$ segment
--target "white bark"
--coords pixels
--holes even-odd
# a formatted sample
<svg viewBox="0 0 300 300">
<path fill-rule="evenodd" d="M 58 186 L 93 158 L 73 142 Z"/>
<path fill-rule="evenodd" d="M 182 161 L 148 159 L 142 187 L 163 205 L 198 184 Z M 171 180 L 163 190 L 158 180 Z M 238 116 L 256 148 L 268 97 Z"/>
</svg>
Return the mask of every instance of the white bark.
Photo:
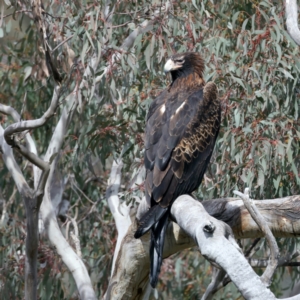
<svg viewBox="0 0 300 300">
<path fill-rule="evenodd" d="M 83 77 L 85 78 L 70 97 L 66 105 L 62 111 L 61 117 L 55 129 L 47 151 L 43 160 L 51 162 L 51 167 L 48 179 L 44 182 L 45 186 L 45 192 L 43 201 L 41 206 L 40 215 L 44 227 L 50 240 L 56 248 L 62 259 L 72 273 L 78 289 L 81 299 L 96 299 L 94 290 L 86 268 L 82 261 L 65 239 L 61 232 L 56 219 L 55 209 L 52 204 L 50 191 L 57 162 L 57 156 L 61 148 L 67 131 L 73 115 L 74 110 L 78 105 L 79 101 L 76 95 L 81 95 L 81 89 L 85 86 L 86 82 L 91 75 L 90 67 L 96 69 L 100 59 L 95 55 L 87 67 Z M 3 137 L 6 136 L 8 141 L 14 145 L 15 142 L 12 137 L 16 133 L 23 132 L 29 129 L 34 129 L 44 125 L 47 120 L 53 115 L 58 105 L 59 93 L 59 87 L 56 86 L 51 103 L 48 109 L 40 119 L 25 121 L 21 121 L 18 115 L 12 108 L 2 105 L 0 107 L 1 112 L 12 115 L 16 122 L 4 130 L 0 127 L 0 141 L 2 148 L 3 156 L 9 171 L 13 177 L 19 191 L 24 190 L 24 187 L 29 188 L 27 183 L 19 167 L 16 163 L 13 156 L 12 150 Z M 36 150 L 33 140 L 28 137 L 30 147 L 35 153 L 29 152 L 28 149 L 20 145 L 16 146 L 25 148 L 20 152 L 33 163 L 42 167 L 44 163 L 36 154 Z M 35 182 L 40 182 L 40 173 L 35 173 L 38 178 L 35 178 Z M 41 191 L 44 192 L 43 186 Z"/>
<path fill-rule="evenodd" d="M 295 0 L 285 0 L 286 18 L 286 22 L 287 30 L 290 35 L 297 44 L 300 45 L 300 31 L 298 25 L 298 10 L 297 1 Z"/>
<path fill-rule="evenodd" d="M 254 272 L 245 257 L 239 250 L 233 238 L 233 232 L 236 238 L 261 237 L 263 234 L 245 207 L 242 200 L 235 198 L 214 199 L 200 203 L 189 196 L 185 195 L 178 198 L 174 203 L 171 210 L 172 216 L 179 224 L 170 222 L 167 230 L 163 254 L 164 258 L 184 249 L 194 246 L 198 243 L 200 250 L 209 260 L 213 261 L 225 270 L 247 299 L 276 299 L 273 295 Z M 105 299 L 147 299 L 149 268 L 149 245 L 150 237 L 148 233 L 140 239 L 134 239 L 133 235 L 136 229 L 135 221 L 130 227 L 122 242 L 122 246 L 119 250 L 114 271 L 110 280 Z M 268 226 L 276 237 L 291 237 L 300 235 L 300 221 L 297 217 L 300 212 L 300 195 L 265 201 L 253 200 L 262 215 L 266 220 Z M 208 292 L 203 299 L 210 299 L 214 291 L 220 289 L 222 278 L 217 278 L 216 282 L 212 283 Z M 279 265 L 284 265 L 297 256 L 298 252 L 290 257 L 280 258 Z M 230 227 L 208 215 L 207 212 L 227 222 Z M 145 203 L 142 201 L 137 214 L 142 214 L 144 209 L 140 207 Z M 183 229 L 188 231 L 190 225 L 191 237 Z M 263 260 L 263 266 L 268 265 Z M 260 262 L 255 261 L 256 266 Z M 205 223 L 207 227 L 203 230 Z M 262 294 L 264 298 L 259 298 Z"/>
<path fill-rule="evenodd" d="M 76 283 L 77 288 L 80 295 L 80 299 L 93 300 L 97 299 L 94 292 L 89 275 L 85 266 L 83 262 L 70 245 L 66 240 L 61 231 L 58 225 L 54 209 L 53 208 L 50 196 L 50 190 L 51 186 L 48 180 L 46 187 L 46 192 L 42 204 L 41 211 L 41 215 L 44 222 L 46 231 L 49 239 L 56 248 L 57 252 L 61 257 L 63 261 L 71 272 L 73 276 Z M 51 171 L 49 176 L 51 178 Z"/>
<path fill-rule="evenodd" d="M 106 196 L 110 210 L 114 218 L 118 234 L 118 236 L 113 259 L 111 274 L 113 274 L 116 260 L 121 246 L 121 243 L 127 232 L 131 224 L 130 214 L 130 210 L 128 206 L 127 206 L 125 202 L 121 203 L 118 194 L 119 189 L 121 182 L 121 173 L 123 165 L 122 159 L 117 161 L 114 161 L 112 167 L 110 176 L 108 182 L 108 187 L 106 192 Z"/>
<path fill-rule="evenodd" d="M 15 109 L 9 106 L 8 106 L 1 104 L 0 105 L 0 112 L 7 115 L 10 115 L 16 123 L 21 121 L 21 117 Z M 33 153 L 33 154 L 38 155 L 35 143 L 33 140 L 33 139 L 29 133 L 25 133 L 25 138 L 28 150 Z M 34 189 L 36 190 L 38 186 L 39 178 L 41 174 L 41 172 L 39 168 L 35 165 L 33 163 L 34 183 Z"/>
<path fill-rule="evenodd" d="M 204 257 L 215 263 L 225 270 L 231 279 L 237 287 L 245 299 L 260 300 L 277 299 L 264 284 L 248 263 L 234 239 L 233 234 L 229 226 L 211 217 L 206 211 L 200 202 L 196 201 L 191 196 L 183 195 L 176 199 L 171 208 L 171 213 L 181 228 L 194 239 L 198 246 L 200 251 Z"/>
<path fill-rule="evenodd" d="M 275 272 L 278 265 L 279 259 L 279 249 L 276 240 L 271 231 L 267 223 L 262 216 L 252 200 L 249 196 L 249 188 L 245 188 L 244 194 L 238 191 L 234 191 L 234 194 L 238 195 L 243 201 L 245 206 L 253 219 L 257 224 L 267 239 L 270 250 L 270 256 L 269 263 L 266 269 L 261 277 L 262 281 L 268 286 L 270 286 L 272 278 Z"/>
<path fill-rule="evenodd" d="M 26 181 L 23 175 L 21 170 L 15 160 L 13 154 L 11 147 L 5 142 L 4 135 L 4 130 L 0 124 L 0 145 L 3 159 L 9 172 L 13 178 L 19 192 L 21 193 L 21 190 L 22 192 L 24 186 L 28 186 Z"/>
<path fill-rule="evenodd" d="M 61 148 L 75 109 L 77 108 L 79 102 L 76 96 L 78 91 L 79 95 L 86 81 L 82 81 L 79 87 L 79 91 L 75 90 L 69 97 L 66 105 L 62 111 L 61 117 L 55 129 L 44 159 L 49 161 L 51 157 L 56 156 L 52 163 L 48 181 L 45 188 L 46 192 L 41 207 L 41 218 L 49 239 L 56 249 L 63 261 L 72 273 L 81 298 L 91 300 L 96 298 L 88 272 L 83 262 L 66 240 L 61 231 L 58 225 L 54 207 L 53 206 L 51 200 L 51 184 L 57 163 L 57 155 Z M 99 60 L 95 54 L 90 63 L 87 67 L 83 77 L 88 79 L 91 75 L 90 66 L 95 70 L 98 66 Z"/>
</svg>

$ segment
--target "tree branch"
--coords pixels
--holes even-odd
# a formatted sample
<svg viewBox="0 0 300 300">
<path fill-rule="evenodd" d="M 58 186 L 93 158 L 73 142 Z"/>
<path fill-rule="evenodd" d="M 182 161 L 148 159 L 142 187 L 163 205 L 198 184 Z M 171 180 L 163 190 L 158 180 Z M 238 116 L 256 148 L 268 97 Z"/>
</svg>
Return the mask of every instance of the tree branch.
<svg viewBox="0 0 300 300">
<path fill-rule="evenodd" d="M 238 195 L 243 201 L 245 206 L 248 210 L 251 216 L 265 235 L 269 245 L 270 249 L 270 258 L 269 263 L 264 273 L 261 277 L 262 280 L 268 287 L 271 283 L 271 281 L 277 267 L 278 263 L 279 253 L 279 249 L 276 240 L 266 222 L 256 207 L 254 203 L 249 197 L 249 188 L 245 188 L 244 194 L 238 191 L 234 191 L 234 194 Z"/>
<path fill-rule="evenodd" d="M 11 147 L 5 142 L 4 135 L 4 130 L 0 124 L 0 146 L 2 154 L 3 160 L 4 161 L 9 172 L 13 178 L 14 181 L 20 194 L 22 194 L 24 188 L 29 189 L 29 187 L 23 175 L 21 170 L 15 160 Z"/>
<path fill-rule="evenodd" d="M 149 244 L 150 238 L 149 234 L 144 235 L 141 239 L 136 240 L 133 236 L 136 229 L 136 223 L 133 223 L 130 227 L 122 242 L 122 246 L 118 254 L 114 271 L 112 275 L 106 295 L 106 299 L 122 299 L 127 297 L 130 299 L 142 299 L 147 294 L 149 267 Z M 253 200 L 256 206 L 264 217 L 269 216 L 266 219 L 268 226 L 276 237 L 297 237 L 300 233 L 300 221 L 298 217 L 300 212 L 300 195 L 264 201 Z M 223 198 L 206 201 L 202 203 L 207 212 L 212 216 L 217 218 L 225 222 L 231 227 L 236 238 L 263 237 L 263 234 L 245 207 L 243 201 L 236 198 Z M 191 238 L 174 222 L 171 221 L 167 229 L 163 257 L 167 257 L 181 250 L 195 246 L 195 241 Z M 186 217 L 189 221 L 189 213 L 194 210 L 194 206 L 188 205 L 181 208 L 182 218 Z M 197 216 L 198 221 L 194 220 L 194 225 L 203 218 L 202 214 Z M 217 245 L 217 248 L 222 249 L 223 246 Z M 233 244 L 232 236 L 229 243 Z M 239 265 L 234 261 L 233 266 Z M 199 203 L 193 199 L 192 202 Z M 144 205 L 142 200 L 140 205 Z M 260 299 L 269 299 L 267 298 L 257 298 Z M 189 198 L 190 196 L 181 196 Z M 227 272 L 226 268 L 221 266 Z"/>
<path fill-rule="evenodd" d="M 246 299 L 259 300 L 275 299 L 274 295 L 264 285 L 257 274 L 252 269 L 238 247 L 233 237 L 232 229 L 224 223 L 217 220 L 208 215 L 206 211 L 200 202 L 196 201 L 190 196 L 185 195 L 177 198 L 173 204 L 171 209 L 171 213 L 180 227 L 194 239 L 198 246 L 200 251 L 204 257 L 222 267 L 226 272 L 242 294 Z"/>
<path fill-rule="evenodd" d="M 49 118 L 53 116 L 58 105 L 59 95 L 60 88 L 57 86 L 54 90 L 54 92 L 51 103 L 48 109 L 41 118 L 35 120 L 23 121 L 20 120 L 20 117 L 14 109 L 8 106 L 0 104 L 0 111 L 6 114 L 10 114 L 14 119 L 18 119 L 18 122 L 10 125 L 5 129 L 4 134 L 5 139 L 7 144 L 15 148 L 26 158 L 33 164 L 38 167 L 42 170 L 47 173 L 50 165 L 38 157 L 36 153 L 30 151 L 25 147 L 16 141 L 14 137 L 15 134 L 21 132 L 31 129 L 34 129 L 43 126 Z M 32 140 L 27 136 L 27 141 L 31 148 L 36 152 L 35 146 L 33 146 Z"/>
<path fill-rule="evenodd" d="M 48 110 L 44 113 L 42 117 L 38 119 L 32 120 L 23 121 L 19 120 L 19 122 L 9 125 L 5 130 L 5 137 L 6 141 L 10 146 L 14 146 L 13 139 L 13 135 L 20 132 L 24 132 L 24 131 L 38 128 L 44 125 L 47 121 L 47 120 L 53 116 L 58 106 L 58 102 L 60 94 L 60 87 L 56 86 L 54 90 L 53 95 L 50 106 L 49 106 Z M 5 112 L 12 111 L 7 109 L 7 106 L 0 104 L 0 112 L 7 113 Z M 14 117 L 17 117 L 15 113 L 11 112 Z"/>
<path fill-rule="evenodd" d="M 300 31 L 298 25 L 298 9 L 296 0 L 287 0 L 285 1 L 286 17 L 286 22 L 287 30 L 290 35 L 295 42 L 299 45 L 300 45 Z"/>
<path fill-rule="evenodd" d="M 97 299 L 87 270 L 83 262 L 69 244 L 63 235 L 58 225 L 54 207 L 53 207 L 51 199 L 51 184 L 52 184 L 58 160 L 57 154 L 61 149 L 74 112 L 78 106 L 81 96 L 82 90 L 92 74 L 91 69 L 96 70 L 100 58 L 95 53 L 86 68 L 83 77 L 84 79 L 67 98 L 65 107 L 62 110 L 61 116 L 53 134 L 44 158 L 45 160 L 49 160 L 54 155 L 55 157 L 51 165 L 49 177 L 46 184 L 46 192 L 41 207 L 41 218 L 43 222 L 45 230 L 51 243 L 56 247 L 58 253 L 68 268 L 72 273 L 81 299 Z"/>
<path fill-rule="evenodd" d="M 72 273 L 74 279 L 81 299 L 86 300 L 95 300 L 97 299 L 94 291 L 92 285 L 89 275 L 85 266 L 83 262 L 70 245 L 65 238 L 62 233 L 57 222 L 55 211 L 52 204 L 51 199 L 50 190 L 51 192 L 51 183 L 55 169 L 53 166 L 57 164 L 55 160 L 51 166 L 49 180 L 47 181 L 45 190 L 46 190 L 41 207 L 40 213 L 45 227 L 46 232 L 50 241 L 55 247 L 58 253 L 61 257 L 63 261 Z M 57 160 L 57 157 L 54 159 Z"/>
<path fill-rule="evenodd" d="M 225 271 L 221 269 L 217 269 L 216 267 L 213 267 L 213 271 L 212 280 L 201 299 L 202 300 L 211 300 L 213 299 L 213 295 L 220 289 L 220 285 L 222 285 L 223 280 L 226 275 L 226 273 Z"/>
<path fill-rule="evenodd" d="M 110 176 L 108 180 L 108 187 L 106 191 L 106 197 L 111 212 L 114 218 L 116 226 L 118 233 L 118 237 L 115 249 L 114 254 L 111 273 L 113 274 L 116 260 L 119 251 L 121 246 L 121 243 L 129 228 L 131 224 L 130 213 L 129 215 L 130 210 L 124 201 L 122 205 L 118 196 L 119 189 L 121 182 L 121 174 L 123 163 L 121 159 L 113 162 Z"/>
<path fill-rule="evenodd" d="M 21 121 L 21 117 L 19 114 L 13 107 L 0 104 L 0 112 L 6 115 L 10 115 L 16 123 Z M 35 143 L 29 133 L 25 133 L 25 138 L 28 150 L 36 155 L 37 155 L 37 151 Z M 34 183 L 34 189 L 37 189 L 39 181 L 40 173 L 40 171 L 38 167 L 34 164 L 33 163 Z"/>
</svg>

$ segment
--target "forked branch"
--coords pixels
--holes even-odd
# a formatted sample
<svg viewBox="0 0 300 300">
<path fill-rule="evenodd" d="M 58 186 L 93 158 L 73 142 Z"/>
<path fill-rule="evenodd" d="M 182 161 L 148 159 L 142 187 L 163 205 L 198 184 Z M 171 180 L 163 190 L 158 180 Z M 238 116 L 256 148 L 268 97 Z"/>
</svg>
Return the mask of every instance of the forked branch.
<svg viewBox="0 0 300 300">
<path fill-rule="evenodd" d="M 249 188 L 245 188 L 244 194 L 238 191 L 233 192 L 240 197 L 244 202 L 245 207 L 247 208 L 250 214 L 261 230 L 265 235 L 269 245 L 270 249 L 270 258 L 269 263 L 265 271 L 261 277 L 263 282 L 265 282 L 268 287 L 271 283 L 272 278 L 278 265 L 279 253 L 279 249 L 276 240 L 271 231 L 267 223 L 262 216 L 252 200 L 249 197 Z"/>
</svg>

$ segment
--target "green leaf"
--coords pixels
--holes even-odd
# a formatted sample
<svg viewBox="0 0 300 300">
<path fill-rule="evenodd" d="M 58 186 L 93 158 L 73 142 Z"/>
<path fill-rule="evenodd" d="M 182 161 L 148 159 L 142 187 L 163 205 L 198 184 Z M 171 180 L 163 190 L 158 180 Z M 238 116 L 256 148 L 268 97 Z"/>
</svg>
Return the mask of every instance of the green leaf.
<svg viewBox="0 0 300 300">
<path fill-rule="evenodd" d="M 150 70 L 150 66 L 151 52 L 151 44 L 149 43 L 146 48 L 144 53 L 146 61 L 147 68 Z"/>
<path fill-rule="evenodd" d="M 25 75 L 24 76 L 24 81 L 26 81 L 26 79 L 30 76 L 32 71 L 32 67 L 31 66 L 27 66 L 24 70 Z"/>
<path fill-rule="evenodd" d="M 286 78 L 290 78 L 293 79 L 295 78 L 291 75 L 291 73 L 284 69 L 280 67 L 277 69 L 282 72 L 285 76 Z"/>
<path fill-rule="evenodd" d="M 279 184 L 281 180 L 281 175 L 280 175 L 276 178 L 278 179 L 273 179 L 273 184 L 275 188 L 275 192 L 276 194 L 279 186 Z"/>
</svg>

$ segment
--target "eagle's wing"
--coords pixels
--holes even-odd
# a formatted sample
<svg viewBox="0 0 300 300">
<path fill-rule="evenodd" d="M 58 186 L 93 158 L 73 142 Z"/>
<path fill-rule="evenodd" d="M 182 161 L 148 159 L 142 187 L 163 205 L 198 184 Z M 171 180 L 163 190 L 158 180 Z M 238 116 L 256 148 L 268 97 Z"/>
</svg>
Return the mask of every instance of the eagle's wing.
<svg viewBox="0 0 300 300">
<path fill-rule="evenodd" d="M 194 191 L 200 184 L 212 154 L 217 135 L 219 130 L 221 114 L 220 104 L 217 98 L 217 89 L 214 83 L 209 83 L 203 88 L 197 88 L 188 93 L 177 92 L 170 93 L 166 90 L 159 97 L 155 99 L 150 108 L 147 119 L 145 139 L 145 165 L 147 173 L 145 182 L 146 198 L 150 208 L 140 220 L 138 229 L 135 233 L 135 238 L 139 238 L 151 228 L 150 258 L 151 256 L 150 281 L 152 287 L 156 286 L 161 266 L 165 232 L 168 222 L 170 204 L 180 195 Z"/>
<path fill-rule="evenodd" d="M 214 83 L 209 83 L 203 88 L 194 89 L 191 93 L 174 92 L 169 94 L 165 90 L 154 102 L 149 111 L 146 128 L 145 141 L 145 164 L 147 172 L 145 185 L 147 202 L 153 207 L 157 202 L 163 207 L 167 207 L 174 198 L 183 193 L 190 193 L 198 187 L 201 182 L 203 176 L 210 159 L 218 132 L 220 123 L 220 106 L 217 96 L 217 90 Z"/>
</svg>

